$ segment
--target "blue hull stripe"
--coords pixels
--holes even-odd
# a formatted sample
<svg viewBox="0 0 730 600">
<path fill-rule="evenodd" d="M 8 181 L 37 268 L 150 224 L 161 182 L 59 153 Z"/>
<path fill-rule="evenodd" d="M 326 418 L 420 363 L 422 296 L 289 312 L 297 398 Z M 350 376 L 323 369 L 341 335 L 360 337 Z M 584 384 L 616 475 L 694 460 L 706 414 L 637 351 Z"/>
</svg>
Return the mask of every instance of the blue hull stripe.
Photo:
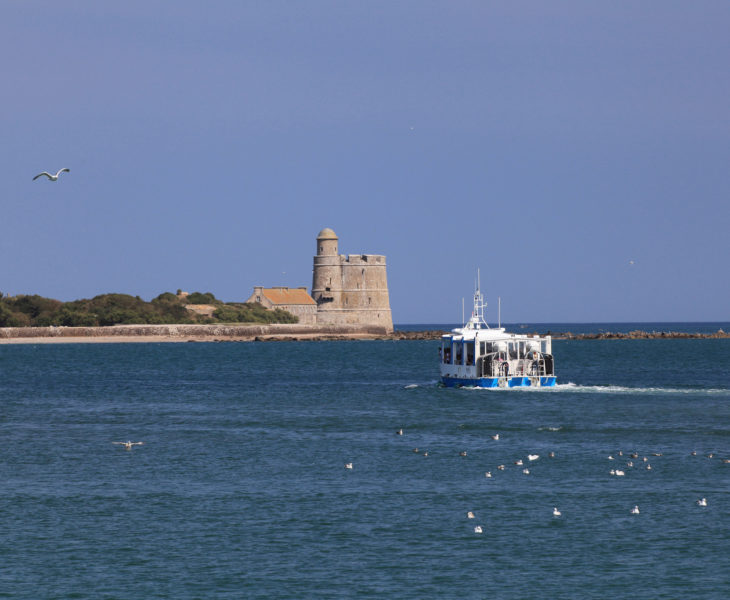
<svg viewBox="0 0 730 600">
<path fill-rule="evenodd" d="M 448 387 L 472 387 L 495 388 L 499 387 L 499 378 L 476 378 L 478 379 L 442 377 L 441 382 Z M 533 387 L 529 377 L 511 377 L 506 379 L 508 387 Z M 556 376 L 542 376 L 540 379 L 540 387 L 554 387 L 556 384 Z"/>
</svg>

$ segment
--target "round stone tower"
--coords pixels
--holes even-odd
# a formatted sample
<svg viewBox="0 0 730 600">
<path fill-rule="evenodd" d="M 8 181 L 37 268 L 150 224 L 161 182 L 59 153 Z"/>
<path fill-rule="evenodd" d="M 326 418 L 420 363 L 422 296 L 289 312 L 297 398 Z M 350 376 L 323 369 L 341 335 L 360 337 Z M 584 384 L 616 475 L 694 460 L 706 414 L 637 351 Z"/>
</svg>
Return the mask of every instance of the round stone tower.
<svg viewBox="0 0 730 600">
<path fill-rule="evenodd" d="M 317 323 L 323 324 L 344 325 L 357 324 L 383 326 L 388 332 L 393 330 L 392 317 L 390 309 L 385 256 L 365 254 L 357 255 L 338 255 L 338 237 L 332 229 L 325 228 L 317 235 L 317 254 L 314 258 L 313 271 L 312 297 L 317 304 Z"/>
</svg>

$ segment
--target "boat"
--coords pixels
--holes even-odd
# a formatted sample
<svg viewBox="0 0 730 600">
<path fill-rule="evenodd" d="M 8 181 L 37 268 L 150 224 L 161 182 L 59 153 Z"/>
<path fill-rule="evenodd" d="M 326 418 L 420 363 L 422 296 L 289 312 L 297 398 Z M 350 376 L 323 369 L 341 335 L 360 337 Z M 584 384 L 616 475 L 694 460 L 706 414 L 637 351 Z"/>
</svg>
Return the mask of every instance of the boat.
<svg viewBox="0 0 730 600">
<path fill-rule="evenodd" d="M 556 386 L 556 381 L 550 336 L 529 335 L 509 333 L 503 327 L 490 328 L 483 317 L 486 306 L 477 282 L 474 297 L 474 308 L 470 319 L 463 327 L 454 329 L 448 334 L 442 335 L 440 351 L 440 379 L 442 384 L 448 387 L 480 387 L 484 388 L 551 387 Z"/>
</svg>

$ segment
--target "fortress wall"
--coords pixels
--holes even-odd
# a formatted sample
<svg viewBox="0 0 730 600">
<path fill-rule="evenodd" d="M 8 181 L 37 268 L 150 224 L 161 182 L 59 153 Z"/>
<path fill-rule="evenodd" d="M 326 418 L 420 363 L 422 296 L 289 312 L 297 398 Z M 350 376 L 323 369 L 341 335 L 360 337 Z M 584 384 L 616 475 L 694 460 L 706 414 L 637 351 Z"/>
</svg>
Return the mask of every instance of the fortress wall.
<svg viewBox="0 0 730 600">
<path fill-rule="evenodd" d="M 372 324 L 332 325 L 311 324 L 227 325 L 124 325 L 89 327 L 22 327 L 0 328 L 0 343 L 13 340 L 78 341 L 176 341 L 196 340 L 201 341 L 217 339 L 253 340 L 259 338 L 303 338 L 335 339 L 346 338 L 352 339 L 381 337 L 389 332 L 386 327 Z"/>
</svg>

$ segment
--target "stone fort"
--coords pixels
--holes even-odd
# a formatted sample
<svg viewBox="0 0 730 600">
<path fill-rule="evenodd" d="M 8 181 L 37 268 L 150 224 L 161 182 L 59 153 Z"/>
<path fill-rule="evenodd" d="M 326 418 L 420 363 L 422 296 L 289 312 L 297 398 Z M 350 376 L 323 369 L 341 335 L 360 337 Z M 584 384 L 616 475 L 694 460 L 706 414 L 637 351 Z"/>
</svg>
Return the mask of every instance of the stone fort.
<svg viewBox="0 0 730 600">
<path fill-rule="evenodd" d="M 268 308 L 281 308 L 299 316 L 299 323 L 330 325 L 370 325 L 382 327 L 388 332 L 394 331 L 389 300 L 385 256 L 372 254 L 338 255 L 338 237 L 332 229 L 326 228 L 318 233 L 316 253 L 314 257 L 311 296 L 306 293 L 306 288 L 288 288 L 284 287 L 266 288 L 257 285 L 248 302 L 260 302 Z"/>
</svg>

